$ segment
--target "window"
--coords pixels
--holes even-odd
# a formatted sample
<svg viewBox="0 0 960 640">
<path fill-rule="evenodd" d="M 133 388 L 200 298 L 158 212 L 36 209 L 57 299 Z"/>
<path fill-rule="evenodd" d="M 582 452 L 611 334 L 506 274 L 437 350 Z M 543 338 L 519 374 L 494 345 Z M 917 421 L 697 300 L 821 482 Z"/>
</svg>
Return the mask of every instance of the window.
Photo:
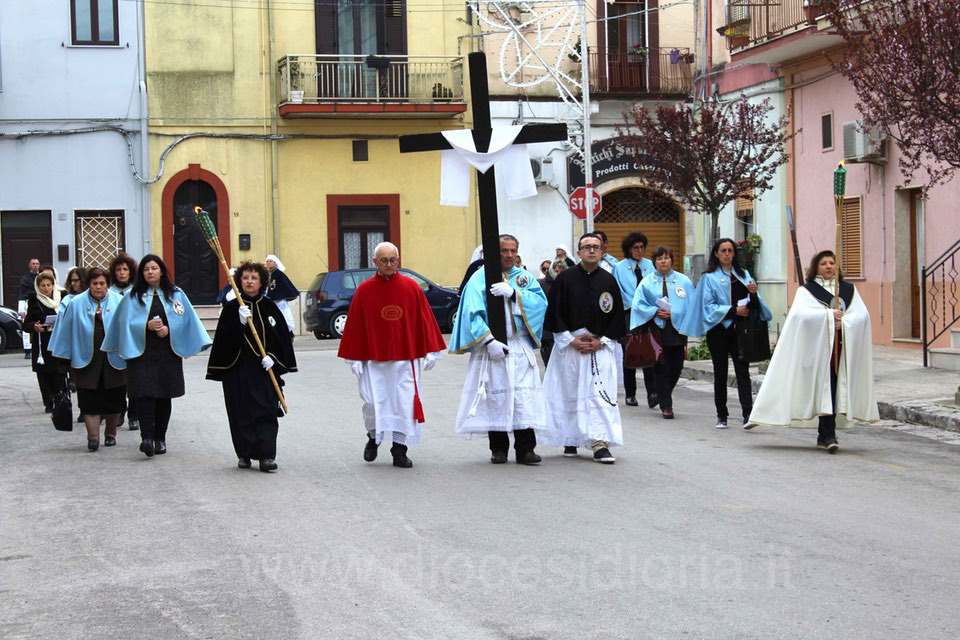
<svg viewBox="0 0 960 640">
<path fill-rule="evenodd" d="M 425 291 L 429 290 L 430 285 L 425 279 L 411 271 L 403 270 L 403 274 L 409 277 L 415 281 L 419 285 L 421 289 Z"/>
<path fill-rule="evenodd" d="M 822 115 L 821 116 L 821 150 L 833 150 L 833 113 L 827 113 Z"/>
<path fill-rule="evenodd" d="M 754 190 L 751 185 L 742 189 L 735 201 L 735 239 L 739 241 L 745 239 L 754 232 Z"/>
<path fill-rule="evenodd" d="M 118 0 L 71 0 L 71 19 L 72 41 L 73 45 L 119 45 L 118 27 Z"/>
<path fill-rule="evenodd" d="M 354 162 L 363 162 L 368 161 L 368 140 L 352 140 L 352 154 Z"/>
<path fill-rule="evenodd" d="M 863 278 L 862 241 L 862 202 L 860 197 L 844 198 L 842 214 L 842 237 L 841 258 L 843 275 L 848 278 Z"/>
</svg>

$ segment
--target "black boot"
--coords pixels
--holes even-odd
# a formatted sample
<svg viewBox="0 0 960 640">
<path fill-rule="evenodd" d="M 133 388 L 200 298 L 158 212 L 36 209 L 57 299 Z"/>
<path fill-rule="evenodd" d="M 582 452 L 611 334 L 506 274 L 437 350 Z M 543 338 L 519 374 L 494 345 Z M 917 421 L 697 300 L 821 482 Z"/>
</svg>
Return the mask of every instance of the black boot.
<svg viewBox="0 0 960 640">
<path fill-rule="evenodd" d="M 138 449 L 145 454 L 149 458 L 153 457 L 155 451 L 155 447 L 154 440 L 150 439 L 143 439 Z"/>
<path fill-rule="evenodd" d="M 155 450 L 155 454 L 160 455 L 167 453 L 167 449 L 164 441 L 160 440 L 156 440 L 154 446 Z"/>
<path fill-rule="evenodd" d="M 377 458 L 378 450 L 378 445 L 373 437 L 368 436 L 368 440 L 365 446 L 363 455 L 363 459 L 368 462 L 372 462 Z"/>
<path fill-rule="evenodd" d="M 393 457 L 393 465 L 402 468 L 412 468 L 413 463 L 406 455 L 408 449 L 406 445 L 394 443 L 391 448 L 391 453 Z"/>
</svg>

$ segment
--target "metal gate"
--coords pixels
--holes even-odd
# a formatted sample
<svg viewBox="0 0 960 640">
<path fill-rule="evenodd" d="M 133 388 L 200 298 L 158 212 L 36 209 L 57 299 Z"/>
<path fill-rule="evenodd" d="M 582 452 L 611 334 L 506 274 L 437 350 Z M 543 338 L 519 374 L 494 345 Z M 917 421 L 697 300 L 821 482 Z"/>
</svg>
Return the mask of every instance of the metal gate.
<svg viewBox="0 0 960 640">
<path fill-rule="evenodd" d="M 665 246 L 674 252 L 675 267 L 682 270 L 684 249 L 683 211 L 671 198 L 657 191 L 638 187 L 629 187 L 606 194 L 603 198 L 603 210 L 595 219 L 595 228 L 604 231 L 608 237 L 610 254 L 621 256 L 621 242 L 630 233 L 636 231 L 644 232 L 648 239 L 647 254 L 648 258 L 658 246 Z"/>
<path fill-rule="evenodd" d="M 97 267 L 108 268 L 111 261 L 117 254 L 125 249 L 123 214 L 123 210 L 111 210 L 107 211 L 77 211 L 75 215 L 76 265 L 85 268 Z"/>
</svg>

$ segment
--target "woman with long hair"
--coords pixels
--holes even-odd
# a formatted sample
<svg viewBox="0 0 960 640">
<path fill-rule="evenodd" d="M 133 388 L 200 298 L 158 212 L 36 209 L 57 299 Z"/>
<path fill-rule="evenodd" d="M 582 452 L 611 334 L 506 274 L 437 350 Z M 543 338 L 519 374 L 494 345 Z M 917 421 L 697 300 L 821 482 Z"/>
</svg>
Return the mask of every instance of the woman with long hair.
<svg viewBox="0 0 960 640">
<path fill-rule="evenodd" d="M 836 433 L 836 416 L 843 413 L 850 420 L 873 423 L 880 418 L 873 392 L 872 357 L 872 333 L 869 313 L 852 282 L 844 280 L 833 251 L 825 250 L 814 255 L 807 272 L 805 285 L 797 291 L 760 390 L 746 429 L 759 425 L 789 426 L 792 422 L 818 418 L 817 446 L 833 454 L 839 449 Z"/>
<path fill-rule="evenodd" d="M 265 267 L 259 263 L 245 262 L 237 268 L 234 277 L 245 306 L 241 309 L 236 299 L 225 302 L 221 311 L 207 367 L 207 379 L 221 381 L 230 429 L 239 469 L 251 468 L 251 460 L 258 460 L 260 472 L 276 471 L 276 444 L 278 429 L 278 417 L 282 412 L 268 373 L 271 369 L 282 386 L 281 374 L 297 371 L 292 339 L 283 315 L 275 303 L 264 295 L 269 275 Z M 268 355 L 264 358 L 255 346 L 248 329 L 252 322 Z"/>
<path fill-rule="evenodd" d="M 728 420 L 727 397 L 728 362 L 733 362 L 744 425 L 748 421 L 753 404 L 748 362 L 740 356 L 735 323 L 747 321 L 751 312 L 756 310 L 763 321 L 770 321 L 772 314 L 759 295 L 757 285 L 749 272 L 741 266 L 736 242 L 729 238 L 720 238 L 712 247 L 707 269 L 697 284 L 695 299 L 691 302 L 679 329 L 682 334 L 689 336 L 705 336 L 711 354 L 714 382 L 714 397 L 717 416 L 716 429 L 726 429 Z"/>
<path fill-rule="evenodd" d="M 45 411 L 51 414 L 57 396 L 66 386 L 66 368 L 63 363 L 52 355 L 49 349 L 50 338 L 53 331 L 64 292 L 56 285 L 56 276 L 51 268 L 41 268 L 34 281 L 34 292 L 30 294 L 27 300 L 27 311 L 23 323 L 23 329 L 31 335 L 31 353 L 32 369 L 36 375 Z"/>
<path fill-rule="evenodd" d="M 78 403 L 87 434 L 88 451 L 97 451 L 100 443 L 100 423 L 105 422 L 104 447 L 115 446 L 121 410 L 125 402 L 126 382 L 123 360 L 115 353 L 106 353 L 100 348 L 115 316 L 122 297 L 108 288 L 109 275 L 106 270 L 95 266 L 88 273 L 88 289 L 83 293 L 76 295 L 57 323 L 50 344 L 54 356 L 69 361 L 71 380 L 77 388 Z"/>
<path fill-rule="evenodd" d="M 658 400 L 663 419 L 674 419 L 672 394 L 682 371 L 688 338 L 675 328 L 683 322 L 687 303 L 694 291 L 694 286 L 686 275 L 674 270 L 674 256 L 672 250 L 658 246 L 653 255 L 655 271 L 646 275 L 636 288 L 631 306 L 630 330 L 651 323 L 657 327 L 663 352 L 661 360 L 654 366 Z"/>
<path fill-rule="evenodd" d="M 133 287 L 123 298 L 101 348 L 108 353 L 115 352 L 126 362 L 128 391 L 139 415 L 142 442 L 139 449 L 148 457 L 166 453 L 166 435 L 172 408 L 171 399 L 185 395 L 182 360 L 210 347 L 211 341 L 185 293 L 170 281 L 167 267 L 161 257 L 151 254 L 141 258 Z"/>
</svg>

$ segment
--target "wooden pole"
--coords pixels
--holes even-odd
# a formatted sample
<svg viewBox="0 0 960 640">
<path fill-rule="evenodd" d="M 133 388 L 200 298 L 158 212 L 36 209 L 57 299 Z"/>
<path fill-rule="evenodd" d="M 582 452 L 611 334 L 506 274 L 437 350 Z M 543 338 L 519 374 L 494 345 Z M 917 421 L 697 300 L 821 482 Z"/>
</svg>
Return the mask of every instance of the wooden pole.
<svg viewBox="0 0 960 640">
<path fill-rule="evenodd" d="M 845 192 L 845 184 L 846 170 L 841 160 L 834 174 L 835 220 L 835 252 L 837 290 L 832 302 L 831 307 L 835 310 L 841 310 L 840 284 L 842 269 L 842 227 Z M 839 374 L 841 350 L 840 341 L 842 337 L 842 320 L 838 325 L 834 337 L 834 360 L 836 364 L 837 374 Z"/>
</svg>

